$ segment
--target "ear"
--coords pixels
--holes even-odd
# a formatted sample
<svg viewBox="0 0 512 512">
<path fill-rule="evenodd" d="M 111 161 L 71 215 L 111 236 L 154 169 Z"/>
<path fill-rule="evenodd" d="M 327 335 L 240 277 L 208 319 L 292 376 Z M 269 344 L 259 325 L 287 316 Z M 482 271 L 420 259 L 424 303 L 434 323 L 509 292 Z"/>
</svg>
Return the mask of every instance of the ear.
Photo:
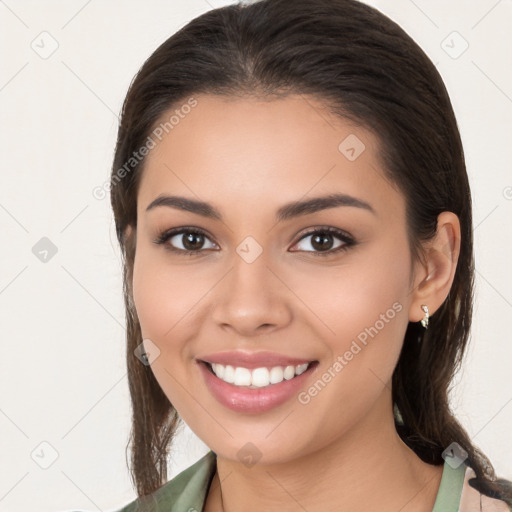
<svg viewBox="0 0 512 512">
<path fill-rule="evenodd" d="M 420 306 L 425 305 L 429 308 L 429 315 L 434 314 L 443 303 L 449 294 L 455 273 L 460 251 L 460 223 L 458 217 L 452 212 L 446 211 L 439 214 L 437 221 L 437 231 L 435 237 L 424 244 L 424 259 L 415 263 L 415 271 L 414 286 L 411 292 L 412 298 L 409 309 L 409 321 L 418 322 L 425 316 Z"/>
</svg>

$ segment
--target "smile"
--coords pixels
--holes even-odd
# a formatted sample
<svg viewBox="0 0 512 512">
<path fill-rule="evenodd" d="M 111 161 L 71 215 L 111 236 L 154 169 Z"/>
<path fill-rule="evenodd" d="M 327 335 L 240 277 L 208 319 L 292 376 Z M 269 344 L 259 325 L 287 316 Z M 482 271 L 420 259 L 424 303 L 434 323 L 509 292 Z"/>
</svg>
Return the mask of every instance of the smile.
<svg viewBox="0 0 512 512">
<path fill-rule="evenodd" d="M 312 363 L 301 364 L 294 366 L 290 365 L 286 366 L 275 366 L 271 368 L 263 367 L 252 369 L 253 370 L 243 367 L 234 367 L 230 365 L 223 365 L 219 363 L 207 363 L 217 377 L 227 383 L 240 387 L 248 387 L 251 389 L 261 388 L 281 383 L 284 380 L 290 380 L 304 373 Z"/>
<path fill-rule="evenodd" d="M 262 413 L 287 402 L 308 386 L 308 382 L 312 377 L 318 366 L 318 361 L 296 365 L 261 367 L 250 369 L 239 366 L 225 365 L 198 360 L 197 365 L 202 375 L 207 388 L 213 397 L 222 405 L 236 412 L 249 413 Z"/>
</svg>

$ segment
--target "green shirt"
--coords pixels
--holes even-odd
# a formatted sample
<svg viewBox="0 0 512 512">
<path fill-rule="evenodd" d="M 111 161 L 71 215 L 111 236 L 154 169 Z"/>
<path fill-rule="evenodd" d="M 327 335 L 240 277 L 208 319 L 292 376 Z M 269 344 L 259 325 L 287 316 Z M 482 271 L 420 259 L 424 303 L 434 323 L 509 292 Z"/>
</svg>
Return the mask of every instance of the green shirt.
<svg viewBox="0 0 512 512">
<path fill-rule="evenodd" d="M 216 471 L 216 454 L 210 450 L 207 454 L 150 495 L 141 499 L 133 501 L 116 512 L 203 512 L 204 506 L 209 488 Z M 468 479 L 475 476 L 471 468 L 461 463 L 455 470 L 445 461 L 439 489 L 432 512 L 468 512 L 472 511 L 495 512 L 511 512 L 512 508 L 508 507 L 504 501 L 488 497 L 480 493 L 468 484 Z"/>
</svg>

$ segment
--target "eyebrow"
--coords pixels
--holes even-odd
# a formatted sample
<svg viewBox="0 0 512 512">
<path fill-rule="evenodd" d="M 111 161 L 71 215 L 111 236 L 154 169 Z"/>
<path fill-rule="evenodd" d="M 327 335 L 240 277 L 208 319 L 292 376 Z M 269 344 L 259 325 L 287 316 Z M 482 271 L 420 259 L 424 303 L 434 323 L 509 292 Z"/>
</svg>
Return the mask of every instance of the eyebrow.
<svg viewBox="0 0 512 512">
<path fill-rule="evenodd" d="M 300 216 L 310 214 L 327 209 L 343 206 L 354 207 L 366 210 L 376 215 L 375 211 L 370 204 L 362 200 L 346 194 L 330 194 L 330 195 L 318 197 L 306 200 L 287 203 L 279 208 L 276 213 L 276 221 L 283 221 Z M 151 202 L 146 209 L 146 212 L 161 206 L 175 208 L 197 214 L 207 218 L 222 221 L 222 215 L 214 206 L 206 202 L 179 196 L 175 196 L 161 195 Z"/>
</svg>

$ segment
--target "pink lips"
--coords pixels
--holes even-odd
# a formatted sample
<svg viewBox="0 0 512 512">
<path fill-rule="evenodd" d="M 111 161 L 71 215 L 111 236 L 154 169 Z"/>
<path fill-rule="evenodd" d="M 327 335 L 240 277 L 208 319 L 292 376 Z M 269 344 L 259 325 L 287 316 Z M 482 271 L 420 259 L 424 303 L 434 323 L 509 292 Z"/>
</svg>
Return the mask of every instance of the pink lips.
<svg viewBox="0 0 512 512">
<path fill-rule="evenodd" d="M 265 367 L 270 368 L 276 366 L 295 366 L 301 364 L 313 362 L 313 359 L 303 359 L 286 356 L 270 352 L 259 352 L 251 353 L 239 351 L 230 351 L 206 355 L 196 358 L 202 361 L 221 364 L 225 366 L 230 365 L 234 367 L 238 366 L 250 369 Z"/>
<path fill-rule="evenodd" d="M 203 376 L 206 385 L 219 403 L 236 412 L 253 413 L 261 413 L 283 404 L 308 386 L 307 382 L 315 371 L 318 365 L 317 361 L 310 365 L 305 372 L 289 380 L 284 380 L 277 384 L 273 384 L 266 387 L 252 389 L 246 386 L 237 386 L 223 381 L 212 372 L 209 364 L 204 361 L 226 365 L 241 366 L 251 369 L 262 367 L 297 365 L 312 362 L 310 360 L 290 358 L 270 353 L 262 353 L 250 355 L 246 353 L 236 352 L 226 352 L 202 357 L 197 360 L 199 369 Z"/>
</svg>

